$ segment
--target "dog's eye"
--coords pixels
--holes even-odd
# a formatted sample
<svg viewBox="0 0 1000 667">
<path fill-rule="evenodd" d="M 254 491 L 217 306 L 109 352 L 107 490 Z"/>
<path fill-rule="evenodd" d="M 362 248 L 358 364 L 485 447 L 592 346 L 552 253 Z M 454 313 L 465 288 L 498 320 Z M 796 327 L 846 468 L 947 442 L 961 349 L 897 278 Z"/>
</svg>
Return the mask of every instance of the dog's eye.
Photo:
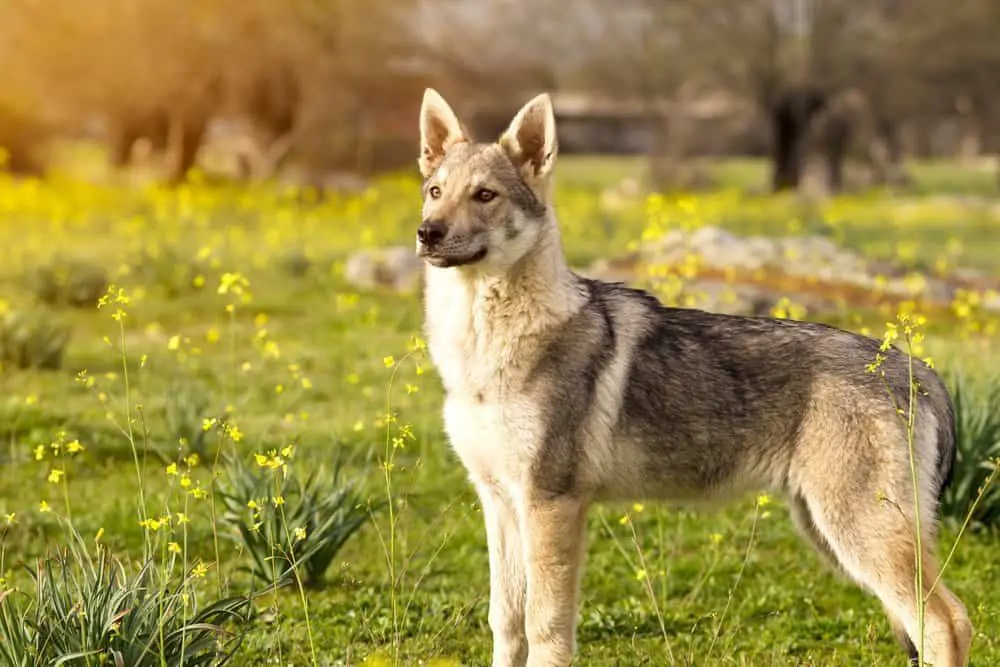
<svg viewBox="0 0 1000 667">
<path fill-rule="evenodd" d="M 435 185 L 430 187 L 428 192 L 430 197 L 433 199 L 439 199 L 442 193 L 440 187 Z"/>
<path fill-rule="evenodd" d="M 496 197 L 496 192 L 485 188 L 483 188 L 478 190 L 475 194 L 475 199 L 481 202 L 488 202 L 492 200 Z"/>
</svg>

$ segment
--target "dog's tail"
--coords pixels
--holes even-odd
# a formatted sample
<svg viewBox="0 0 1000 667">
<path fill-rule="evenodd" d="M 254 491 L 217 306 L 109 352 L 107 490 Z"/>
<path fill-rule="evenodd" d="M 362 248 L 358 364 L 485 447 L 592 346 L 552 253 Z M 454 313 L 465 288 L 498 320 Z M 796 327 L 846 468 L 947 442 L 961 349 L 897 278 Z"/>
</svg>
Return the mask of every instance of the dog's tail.
<svg viewBox="0 0 1000 667">
<path fill-rule="evenodd" d="M 957 441 L 957 430 L 954 404 L 949 395 L 945 400 L 946 406 L 944 413 L 945 418 L 940 421 L 938 428 L 938 459 L 939 485 L 937 495 L 939 501 L 952 480 L 955 466 Z"/>
<path fill-rule="evenodd" d="M 952 480 L 956 459 L 957 438 L 956 405 L 951 393 L 941 379 L 937 377 L 937 382 L 934 383 L 936 391 L 932 392 L 930 397 L 934 408 L 934 413 L 937 423 L 937 456 L 938 486 L 936 495 L 938 503 Z"/>
</svg>

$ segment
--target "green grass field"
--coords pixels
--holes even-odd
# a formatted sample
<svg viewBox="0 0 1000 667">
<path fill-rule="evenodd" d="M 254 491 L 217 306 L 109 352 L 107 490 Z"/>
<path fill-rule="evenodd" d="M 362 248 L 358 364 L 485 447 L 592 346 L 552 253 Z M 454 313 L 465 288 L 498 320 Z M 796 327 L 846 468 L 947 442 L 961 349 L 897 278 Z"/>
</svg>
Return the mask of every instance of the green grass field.
<svg viewBox="0 0 1000 667">
<path fill-rule="evenodd" d="M 21 566 L 66 543 L 70 525 L 88 545 L 104 544 L 119 558 L 138 560 L 149 547 L 165 573 L 203 562 L 208 570 L 190 590 L 200 600 L 249 590 L 246 559 L 231 538 L 214 495 L 218 455 L 234 454 L 253 466 L 254 455 L 295 445 L 289 466 L 303 473 L 341 457 L 373 503 L 389 501 L 339 552 L 323 585 L 265 595 L 232 665 L 327 665 L 374 663 L 488 665 L 488 571 L 484 531 L 476 499 L 442 433 L 440 383 L 420 347 L 420 295 L 357 291 L 343 281 L 343 261 L 354 248 L 411 243 L 419 208 L 419 184 L 410 176 L 387 178 L 362 195 L 318 201 L 312 194 L 262 187 L 193 185 L 176 191 L 84 183 L 66 178 L 43 184 L 0 180 L 0 317 L 43 311 L 72 330 L 60 369 L 21 370 L 8 358 L 0 375 L 0 513 L 8 516 L 3 535 L 3 588 L 33 589 Z M 794 532 L 780 499 L 746 499 L 724 508 L 696 510 L 659 505 L 607 505 L 593 510 L 579 634 L 580 665 L 904 665 L 877 601 L 830 572 Z M 601 208 L 600 190 L 641 170 L 635 161 L 566 158 L 560 167 L 557 204 L 569 257 L 578 265 L 626 251 L 642 238 L 675 226 L 716 224 L 744 233 L 825 233 L 865 252 L 920 267 L 969 265 L 1000 281 L 1000 212 L 996 197 L 967 202 L 944 196 L 953 190 L 992 196 L 993 175 L 951 166 L 918 165 L 914 194 L 849 195 L 825 204 L 804 204 L 790 197 L 740 194 L 738 188 L 765 178 L 762 164 L 738 162 L 716 167 L 725 188 L 712 193 Z M 950 587 L 966 602 L 976 629 L 972 665 L 1000 665 L 1000 538 L 978 530 L 965 535 L 945 575 Z M 1000 362 L 995 320 L 977 315 L 930 321 L 927 348 L 945 370 L 961 370 L 985 381 Z M 88 272 L 102 275 L 115 287 L 108 305 L 41 305 L 39 281 L 48 276 L 58 297 L 89 287 Z M 840 317 L 880 333 L 891 313 L 872 311 Z M 142 528 L 140 518 L 180 514 L 190 519 Z M 85 448 L 55 457 L 48 445 L 61 439 Z M 941 541 L 945 551 L 957 532 L 948 526 Z M 187 469 L 182 460 L 196 450 L 200 462 Z M 168 474 L 168 464 L 180 461 L 180 474 Z M 226 428 L 202 425 L 214 417 Z"/>
</svg>

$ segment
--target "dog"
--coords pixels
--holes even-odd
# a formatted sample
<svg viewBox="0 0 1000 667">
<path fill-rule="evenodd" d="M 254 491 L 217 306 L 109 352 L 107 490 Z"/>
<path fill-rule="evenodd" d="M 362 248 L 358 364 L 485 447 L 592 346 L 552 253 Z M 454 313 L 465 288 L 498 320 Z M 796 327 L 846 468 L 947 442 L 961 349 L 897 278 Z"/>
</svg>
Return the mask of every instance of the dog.
<svg viewBox="0 0 1000 667">
<path fill-rule="evenodd" d="M 423 216 L 416 233 L 416 252 L 425 264 L 423 301 L 429 354 L 445 388 L 443 417 L 448 437 L 480 498 L 487 534 L 490 574 L 489 624 L 493 638 L 492 666 L 564 666 L 573 660 L 588 506 L 599 501 L 714 501 L 762 490 L 783 494 L 802 533 L 829 560 L 883 603 L 894 630 L 913 660 L 923 644 L 925 660 L 939 667 L 960 667 L 966 663 L 973 630 L 962 602 L 937 579 L 933 555 L 937 505 L 955 457 L 954 407 L 946 387 L 929 365 L 913 360 L 913 376 L 919 387 L 912 444 L 920 506 L 914 500 L 907 429 L 889 391 L 905 406 L 910 385 L 908 356 L 894 346 L 885 351 L 880 374 L 865 370 L 880 350 L 880 341 L 816 323 L 720 315 L 694 309 L 668 308 L 646 292 L 578 276 L 567 266 L 554 209 L 552 181 L 557 154 L 556 124 L 550 97 L 544 93 L 524 104 L 496 143 L 475 143 L 443 97 L 427 88 L 420 113 Z M 916 588 L 916 511 L 919 509 L 925 606 L 924 641 L 919 642 Z"/>
</svg>

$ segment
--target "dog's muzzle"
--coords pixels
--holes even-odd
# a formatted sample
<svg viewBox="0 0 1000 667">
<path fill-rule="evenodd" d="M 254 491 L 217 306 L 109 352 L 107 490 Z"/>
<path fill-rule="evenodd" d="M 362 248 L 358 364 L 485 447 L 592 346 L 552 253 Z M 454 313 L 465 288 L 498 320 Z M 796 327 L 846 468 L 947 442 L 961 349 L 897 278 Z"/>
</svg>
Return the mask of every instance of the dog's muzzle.
<svg viewBox="0 0 1000 667">
<path fill-rule="evenodd" d="M 429 220 L 424 222 L 417 228 L 417 236 L 422 248 L 432 249 L 436 246 L 446 237 L 448 230 L 446 225 L 442 222 L 435 220 Z"/>
<path fill-rule="evenodd" d="M 487 248 L 483 246 L 471 252 L 466 239 L 458 238 L 448 238 L 448 227 L 440 221 L 429 220 L 423 222 L 417 230 L 417 255 L 425 260 L 433 266 L 445 268 L 473 264 L 485 258 L 487 254 Z"/>
</svg>

